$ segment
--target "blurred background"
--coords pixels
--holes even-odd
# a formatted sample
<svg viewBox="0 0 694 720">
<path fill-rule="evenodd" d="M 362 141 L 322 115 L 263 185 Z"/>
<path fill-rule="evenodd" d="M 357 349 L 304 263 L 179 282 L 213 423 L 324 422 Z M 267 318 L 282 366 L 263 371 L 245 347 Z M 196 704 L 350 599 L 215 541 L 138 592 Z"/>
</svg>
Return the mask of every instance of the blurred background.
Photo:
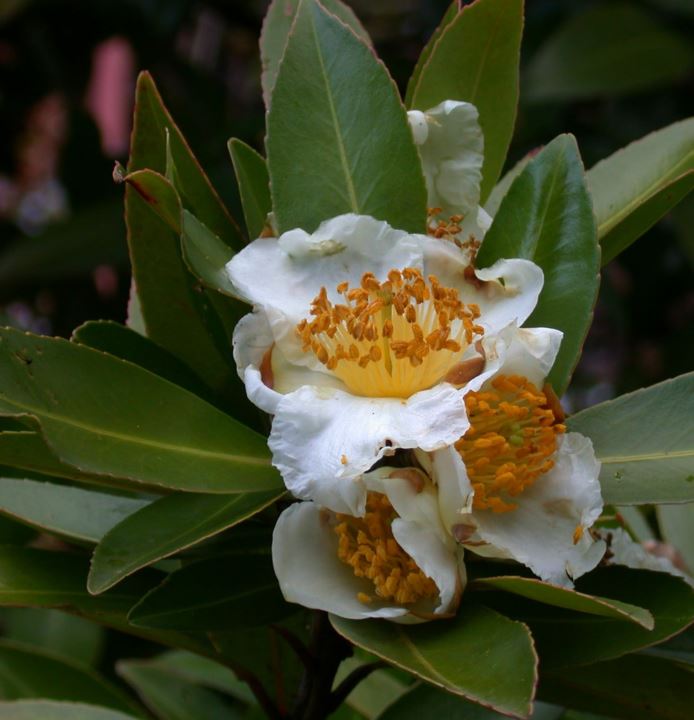
<svg viewBox="0 0 694 720">
<path fill-rule="evenodd" d="M 257 40 L 267 0 L 0 0 L 0 322 L 36 332 L 68 336 L 83 320 L 104 317 L 123 321 L 129 277 L 122 209 L 122 191 L 110 178 L 114 161 L 127 159 L 135 77 L 140 68 L 151 70 L 172 113 L 226 202 L 238 213 L 232 169 L 224 143 L 234 135 L 262 150 L 264 121 Z M 521 104 L 509 165 L 563 131 L 576 134 L 587 167 L 643 134 L 694 114 L 694 0 L 645 0 L 585 2 L 570 0 L 528 0 L 522 71 Z M 575 409 L 691 369 L 694 350 L 694 232 L 694 202 L 690 198 L 605 269 L 595 323 L 567 405 Z M 352 0 L 351 4 L 371 34 L 380 53 L 403 89 L 422 46 L 446 9 L 447 0 Z"/>
</svg>

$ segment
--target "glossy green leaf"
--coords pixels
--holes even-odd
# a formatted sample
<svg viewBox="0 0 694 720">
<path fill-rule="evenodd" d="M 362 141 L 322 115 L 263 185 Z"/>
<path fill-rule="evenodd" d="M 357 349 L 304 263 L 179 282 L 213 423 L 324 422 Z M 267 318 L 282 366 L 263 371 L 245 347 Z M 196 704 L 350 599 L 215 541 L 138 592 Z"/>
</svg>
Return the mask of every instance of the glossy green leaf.
<svg viewBox="0 0 694 720">
<path fill-rule="evenodd" d="M 286 715 L 291 711 L 305 669 L 293 650 L 279 632 L 288 631 L 306 645 L 309 641 L 309 620 L 307 611 L 297 607 L 297 612 L 282 622 L 248 629 L 238 629 L 226 632 L 212 633 L 209 636 L 215 648 L 226 664 L 233 669 L 239 679 L 245 682 L 256 679 L 260 681 L 281 712 Z"/>
<path fill-rule="evenodd" d="M 526 155 L 503 175 L 490 194 L 485 204 L 485 209 L 493 218 L 497 213 L 502 202 L 513 182 L 537 153 L 538 152 L 531 152 Z"/>
<path fill-rule="evenodd" d="M 0 720 L 133 720 L 136 716 L 88 704 L 45 700 L 21 700 L 10 702 L 0 702 Z"/>
<path fill-rule="evenodd" d="M 437 42 L 445 30 L 457 16 L 461 8 L 461 4 L 460 0 L 452 0 L 441 20 L 421 52 L 418 59 L 413 72 L 408 82 L 405 98 L 405 103 L 407 107 L 411 107 L 414 93 L 423 69 L 428 61 Z"/>
<path fill-rule="evenodd" d="M 4 612 L 4 636 L 9 639 L 47 650 L 89 666 L 95 666 L 102 654 L 105 637 L 104 628 L 83 618 L 47 608 L 6 608 Z"/>
<path fill-rule="evenodd" d="M 217 631 L 246 628 L 270 623 L 285 617 L 297 608 L 284 601 L 274 574 L 271 559 L 268 555 L 221 555 L 189 564 L 168 576 L 161 585 L 151 591 L 130 611 L 129 620 L 134 625 L 145 627 L 186 630 Z"/>
<path fill-rule="evenodd" d="M 229 217 L 167 111 L 150 76 L 143 72 L 137 83 L 133 137 L 128 172 L 130 176 L 139 171 L 150 170 L 159 175 L 147 175 L 157 186 L 148 186 L 147 193 L 161 192 L 156 203 L 148 202 L 132 184 L 126 183 L 126 220 L 135 294 L 147 335 L 154 341 L 184 361 L 214 390 L 223 395 L 230 394 L 238 384 L 233 366 L 229 359 L 228 342 L 223 324 L 206 293 L 199 291 L 198 282 L 187 269 L 182 257 L 179 234 L 168 225 L 157 212 L 175 202 L 170 182 L 165 179 L 167 137 L 184 185 L 175 189 L 184 206 L 196 212 L 227 244 L 241 246 L 241 241 Z M 176 215 L 175 207 L 164 215 Z"/>
<path fill-rule="evenodd" d="M 231 669 L 210 659 L 182 650 L 175 650 L 164 653 L 149 661 L 150 666 L 155 666 L 183 678 L 191 683 L 211 688 L 232 696 L 243 702 L 250 704 L 256 701 L 247 685 L 238 680 Z"/>
<path fill-rule="evenodd" d="M 607 617 L 579 613 L 534 602 L 517 596 L 511 597 L 499 594 L 484 601 L 499 610 L 528 624 L 538 649 L 544 671 L 608 660 L 657 644 L 681 631 L 694 621 L 694 590 L 682 579 L 665 573 L 614 566 L 594 570 L 578 580 L 576 586 L 579 591 L 589 595 L 613 598 L 624 603 L 649 609 L 655 620 L 654 630 L 647 630 L 633 623 Z"/>
<path fill-rule="evenodd" d="M 143 713 L 139 712 L 137 706 L 118 688 L 90 669 L 60 656 L 19 643 L 0 639 L 0 696 L 6 700 L 43 698 L 47 699 L 76 701 L 104 706 L 125 712 L 130 712 L 142 717 Z"/>
<path fill-rule="evenodd" d="M 671 125 L 639 139 L 596 164 L 586 175 L 593 202 L 603 254 L 603 263 L 607 263 L 646 231 L 694 188 L 694 117 Z"/>
<path fill-rule="evenodd" d="M 533 578 L 507 576 L 477 577 L 473 585 L 501 590 L 525 597 L 538 602 L 584 613 L 632 622 L 649 630 L 653 629 L 654 625 L 653 617 L 649 611 L 643 608 L 608 598 L 588 595 L 566 588 L 559 587 Z"/>
<path fill-rule="evenodd" d="M 97 544 L 108 531 L 128 516 L 147 505 L 149 501 L 47 482 L 41 482 L 25 479 L 1 478 L 0 483 L 0 513 L 6 514 L 39 529 L 79 541 Z"/>
<path fill-rule="evenodd" d="M 468 101 L 477 107 L 484 136 L 484 160 L 481 198 L 484 202 L 494 186 L 501 172 L 514 129 L 519 89 L 519 63 L 523 18 L 523 0 L 478 0 L 464 8 L 439 36 L 421 72 L 412 96 L 411 108 L 426 110 L 447 99 Z"/>
<path fill-rule="evenodd" d="M 591 202 L 586 188 L 582 164 L 575 139 L 569 135 L 560 135 L 532 159 L 513 182 L 504 199 L 480 250 L 477 261 L 480 267 L 486 267 L 499 258 L 527 258 L 539 265 L 544 273 L 544 285 L 537 307 L 527 322 L 528 327 L 543 326 L 560 329 L 564 334 L 559 353 L 548 379 L 559 396 L 564 392 L 579 357 L 585 336 L 590 326 L 599 283 L 599 251 Z"/>
<path fill-rule="evenodd" d="M 168 671 L 146 661 L 120 661 L 117 665 L 117 673 L 136 690 L 145 704 L 150 708 L 157 718 L 164 720 L 233 720 L 244 716 L 242 707 L 208 689 L 195 685 L 176 673 Z"/>
<path fill-rule="evenodd" d="M 106 320 L 87 321 L 74 331 L 71 340 L 131 362 L 182 387 L 214 404 L 216 399 L 213 394 L 197 375 L 185 363 L 156 343 L 130 328 L 115 322 Z"/>
<path fill-rule="evenodd" d="M 382 712 L 399 698 L 409 689 L 409 685 L 404 682 L 389 669 L 373 671 L 368 677 L 361 681 L 348 696 L 345 702 L 346 705 L 367 720 L 374 720 L 381 716 Z M 339 666 L 334 685 L 338 686 L 349 674 L 365 664 L 364 660 L 358 657 L 351 657 L 344 660 Z"/>
<path fill-rule="evenodd" d="M 694 573 L 694 503 L 674 505 L 659 505 L 656 509 L 658 524 L 664 540 L 675 548 L 681 555 L 690 573 Z"/>
<path fill-rule="evenodd" d="M 536 680 L 536 658 L 531 637 L 526 627 L 484 607 L 469 605 L 461 607 L 455 619 L 444 622 L 421 625 L 402 625 L 375 620 L 349 621 L 331 615 L 331 621 L 336 630 L 351 642 L 441 688 L 514 717 L 525 717 L 529 714 Z"/>
<path fill-rule="evenodd" d="M 543 698 L 572 707 L 627 720 L 690 720 L 692 708 L 692 684 L 694 680 L 694 668 L 663 659 L 641 655 L 630 655 L 613 661 L 569 669 L 562 673 L 548 673 L 542 677 L 540 692 Z"/>
<path fill-rule="evenodd" d="M 568 427 L 591 438 L 598 458 L 602 464 L 600 476 L 603 497 L 606 503 L 626 505 L 636 504 L 694 502 L 694 437 L 691 431 L 691 421 L 694 411 L 694 373 L 689 373 L 584 410 L 568 418 Z"/>
<path fill-rule="evenodd" d="M 182 244 L 185 259 L 192 273 L 208 287 L 231 297 L 237 297 L 237 293 L 232 284 L 225 268 L 233 254 L 227 246 L 193 215 L 184 210 L 183 217 Z"/>
<path fill-rule="evenodd" d="M 176 233 L 180 233 L 181 217 L 181 203 L 177 192 L 169 180 L 163 175 L 153 170 L 145 169 L 128 173 L 113 172 L 118 182 L 125 182 L 132 187 L 157 215 Z"/>
<path fill-rule="evenodd" d="M 9 329 L 0 330 L 0 411 L 30 414 L 38 418 L 44 435 L 52 450 L 65 462 L 85 471 L 183 490 L 229 493 L 271 489 L 280 485 L 279 477 L 270 464 L 265 439 L 197 397 L 139 367 L 92 349 L 62 340 L 33 336 Z"/>
<path fill-rule="evenodd" d="M 266 159 L 251 147 L 239 139 L 234 138 L 228 141 L 228 148 L 233 164 L 243 208 L 244 215 L 249 239 L 254 239 L 259 237 L 265 225 L 266 219 L 272 208 Z"/>
<path fill-rule="evenodd" d="M 99 593 L 109 588 L 133 572 L 204 540 L 250 517 L 264 508 L 280 496 L 276 491 L 240 494 L 229 496 L 192 494 L 175 494 L 160 499 L 128 517 L 106 534 L 95 550 L 92 560 L 88 583 L 89 592 Z"/>
<path fill-rule="evenodd" d="M 43 475 L 75 480 L 81 483 L 86 483 L 118 488 L 133 489 L 133 483 L 110 476 L 102 476 L 83 472 L 76 468 L 60 461 L 50 449 L 39 432 L 28 431 L 0 433 L 0 464 L 11 467 L 13 477 L 21 480 L 24 475 L 36 473 Z M 135 490 L 143 490 L 142 486 L 136 485 Z"/>
<path fill-rule="evenodd" d="M 266 143 L 274 213 L 280 233 L 298 227 L 311 232 L 325 219 L 349 212 L 370 215 L 409 232 L 423 232 L 426 220 L 426 190 L 420 162 L 409 125 L 394 82 L 368 46 L 314 0 L 301 1 L 279 73 L 267 121 L 268 131 Z"/>
<path fill-rule="evenodd" d="M 661 25 L 656 18 L 631 3 L 621 2 L 605 2 L 590 7 L 573 15 L 549 38 L 530 61 L 523 85 L 525 99 L 533 101 L 575 101 L 597 96 L 613 96 L 643 91 L 683 80 L 694 65 L 694 53 L 684 36 Z"/>
<path fill-rule="evenodd" d="M 281 62 L 286 48 L 287 42 L 298 8 L 299 0 L 272 0 L 266 14 L 260 38 L 260 52 L 262 68 L 261 81 L 266 108 L 270 106 L 271 99 Z M 324 8 L 337 17 L 355 33 L 365 43 L 370 44 L 370 38 L 358 19 L 349 6 L 339 0 L 323 0 L 322 4 Z"/>
<path fill-rule="evenodd" d="M 422 720 L 422 718 L 437 718 L 441 720 L 502 720 L 505 716 L 479 705 L 473 704 L 461 698 L 428 685 L 420 684 L 413 688 L 394 703 L 380 716 L 377 720 Z M 563 716 L 564 709 L 535 702 L 529 720 L 557 720 Z"/>
</svg>

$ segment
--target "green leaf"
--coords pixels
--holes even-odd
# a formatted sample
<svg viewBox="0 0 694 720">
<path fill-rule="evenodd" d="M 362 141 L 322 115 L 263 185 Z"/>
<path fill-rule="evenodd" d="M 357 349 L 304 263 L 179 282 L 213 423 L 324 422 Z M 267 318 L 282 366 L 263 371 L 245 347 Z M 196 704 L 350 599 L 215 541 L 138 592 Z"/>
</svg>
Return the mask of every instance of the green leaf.
<svg viewBox="0 0 694 720">
<path fill-rule="evenodd" d="M 135 123 L 128 174 L 138 170 L 149 169 L 164 175 L 167 170 L 167 151 L 176 168 L 175 185 L 183 206 L 198 217 L 230 246 L 239 249 L 243 247 L 243 239 L 236 224 L 211 184 L 164 104 L 152 78 L 146 71 L 138 77 Z"/>
<path fill-rule="evenodd" d="M 524 81 L 524 99 L 532 101 L 576 101 L 598 96 L 610 96 L 640 92 L 677 82 L 686 78 L 693 65 L 694 54 L 685 37 L 662 26 L 655 17 L 630 3 L 622 2 L 605 2 L 588 8 L 573 15 L 549 38 L 530 61 Z"/>
<path fill-rule="evenodd" d="M 126 182 L 131 187 L 135 189 L 139 195 L 170 229 L 176 233 L 180 233 L 181 217 L 181 203 L 177 191 L 168 179 L 154 170 L 146 169 L 135 171 L 129 174 L 115 175 L 118 182 Z"/>
<path fill-rule="evenodd" d="M 265 17 L 260 38 L 260 52 L 262 68 L 261 81 L 265 105 L 269 108 L 280 65 L 285 52 L 289 35 L 292 28 L 299 4 L 299 0 L 272 0 Z M 339 0 L 323 0 L 322 4 L 325 9 L 337 17 L 357 35 L 361 40 L 370 45 L 370 38 L 358 19 L 349 6 Z"/>
<path fill-rule="evenodd" d="M 369 215 L 409 232 L 424 232 L 426 220 L 426 190 L 420 162 L 405 112 L 392 79 L 372 51 L 335 17 L 325 12 L 315 0 L 301 0 L 279 73 L 267 122 L 267 153 L 274 213 L 280 233 L 298 227 L 311 232 L 324 220 L 346 212 Z"/>
<path fill-rule="evenodd" d="M 193 494 L 175 494 L 160 499 L 126 518 L 105 535 L 95 550 L 92 560 L 88 583 L 89 591 L 96 594 L 108 589 L 133 572 L 202 541 L 250 517 L 266 507 L 282 495 L 273 491 L 261 493 L 247 493 L 228 496 Z"/>
<path fill-rule="evenodd" d="M 599 251 L 591 202 L 586 188 L 582 164 L 575 139 L 570 135 L 560 135 L 532 159 L 513 182 L 503 201 L 481 248 L 477 260 L 479 267 L 486 267 L 499 258 L 527 258 L 539 265 L 544 273 L 544 285 L 537 307 L 527 322 L 528 326 L 547 326 L 561 330 L 564 334 L 559 353 L 548 379 L 559 396 L 564 393 L 579 357 L 584 339 L 590 326 L 599 283 Z"/>
<path fill-rule="evenodd" d="M 673 124 L 639 139 L 596 164 L 586 175 L 598 224 L 598 235 L 601 240 L 603 263 L 607 263 L 646 231 L 694 188 L 694 117 Z"/>
<path fill-rule="evenodd" d="M 25 479 L 1 478 L 0 483 L 0 513 L 6 514 L 39 529 L 71 539 L 88 543 L 98 543 L 108 531 L 128 516 L 147 505 L 149 501 L 56 484 Z"/>
<path fill-rule="evenodd" d="M 0 702 L 0 720 L 133 720 L 134 715 L 126 715 L 120 712 L 93 705 L 78 703 L 41 700 L 22 700 L 11 702 Z"/>
<path fill-rule="evenodd" d="M 694 373 L 689 373 L 581 411 L 567 420 L 568 428 L 591 438 L 598 458 L 602 463 L 600 477 L 603 497 L 606 503 L 626 505 L 636 504 L 694 502 L 694 438 L 691 431 L 691 421 L 694 411 Z"/>
<path fill-rule="evenodd" d="M 138 78 L 132 147 L 128 173 L 149 169 L 159 176 L 150 173 L 146 176 L 157 185 L 148 187 L 149 194 L 160 192 L 156 203 L 148 202 L 131 183 L 126 183 L 126 222 L 136 296 L 147 336 L 183 360 L 215 391 L 223 395 L 232 394 L 238 383 L 229 352 L 229 344 L 223 324 L 206 293 L 200 291 L 198 282 L 187 269 L 182 257 L 179 234 L 163 221 L 157 212 L 174 204 L 164 215 L 175 218 L 176 210 L 170 182 L 165 179 L 167 135 L 183 186 L 175 189 L 183 205 L 195 212 L 226 242 L 240 247 L 242 243 L 234 226 L 165 108 L 150 76 L 144 73 Z"/>
<path fill-rule="evenodd" d="M 513 182 L 537 153 L 537 150 L 527 154 L 503 175 L 490 194 L 485 205 L 485 209 L 493 218 L 497 213 L 502 202 Z"/>
<path fill-rule="evenodd" d="M 566 588 L 559 587 L 533 578 L 507 576 L 475 577 L 474 586 L 489 587 L 522 596 L 538 602 L 579 612 L 632 622 L 649 630 L 654 628 L 654 619 L 650 612 L 640 607 L 608 598 L 588 595 Z"/>
<path fill-rule="evenodd" d="M 366 678 L 359 683 L 346 699 L 345 704 L 368 720 L 374 720 L 382 715 L 383 711 L 405 693 L 409 689 L 408 685 L 394 675 L 393 671 L 388 669 L 374 671 Z M 340 665 L 333 685 L 338 686 L 349 674 L 365 664 L 363 659 L 356 657 L 346 658 Z"/>
<path fill-rule="evenodd" d="M 6 608 L 5 613 L 5 623 L 4 634 L 7 638 L 47 650 L 89 666 L 94 666 L 102 654 L 104 642 L 104 629 L 93 622 L 57 610 L 32 608 Z"/>
<path fill-rule="evenodd" d="M 197 375 L 183 362 L 162 347 L 132 329 L 112 321 L 100 320 L 86 322 L 74 331 L 70 340 L 104 352 L 135 364 L 173 383 L 182 387 L 214 404 L 216 400 L 215 396 Z"/>
<path fill-rule="evenodd" d="M 540 691 L 543 698 L 576 708 L 631 720 L 690 720 L 692 707 L 692 683 L 694 679 L 694 669 L 663 659 L 639 655 L 630 655 L 617 660 L 571 669 L 561 673 L 548 673 L 543 675 Z"/>
<path fill-rule="evenodd" d="M 331 622 L 337 631 L 351 642 L 441 688 L 514 717 L 526 717 L 530 712 L 536 678 L 536 658 L 531 637 L 526 627 L 482 606 L 463 605 L 455 619 L 423 625 L 402 625 L 375 620 L 349 621 L 331 615 Z"/>
<path fill-rule="evenodd" d="M 676 505 L 660 505 L 656 507 L 656 513 L 660 530 L 664 540 L 679 551 L 690 573 L 694 573 L 694 503 Z"/>
<path fill-rule="evenodd" d="M 62 340 L 33 336 L 9 329 L 0 330 L 0 411 L 37 416 L 46 440 L 61 460 L 82 470 L 175 489 L 229 493 L 265 490 L 280 487 L 279 477 L 271 467 L 265 439 L 197 397 L 139 367 L 92 349 Z"/>
<path fill-rule="evenodd" d="M 429 59 L 436 44 L 443 33 L 460 12 L 461 6 L 460 0 L 452 0 L 441 20 L 421 52 L 418 59 L 413 72 L 408 82 L 405 100 L 406 107 L 411 107 L 415 89 L 419 81 L 422 71 Z"/>
<path fill-rule="evenodd" d="M 577 589 L 584 594 L 613 598 L 619 601 L 649 609 L 655 620 L 655 629 L 647 630 L 635 624 L 607 617 L 577 613 L 560 608 L 555 608 L 518 597 L 510 598 L 504 595 L 491 596 L 485 601 L 499 610 L 529 625 L 539 653 L 544 671 L 608 660 L 654 645 L 678 633 L 694 621 L 694 591 L 684 580 L 666 573 L 612 566 L 595 570 L 579 579 L 576 584 Z"/>
<path fill-rule="evenodd" d="M 219 631 L 246 628 L 270 623 L 285 617 L 297 608 L 284 601 L 275 577 L 270 556 L 249 554 L 234 556 L 219 555 L 189 564 L 167 576 L 162 584 L 147 594 L 130 612 L 128 618 L 132 624 L 144 627 L 184 630 Z"/>
<path fill-rule="evenodd" d="M 481 198 L 484 203 L 501 173 L 514 129 L 519 91 L 519 70 L 520 46 L 523 22 L 523 0 L 478 0 L 464 8 L 439 36 L 421 72 L 412 96 L 411 107 L 424 111 L 447 99 L 470 102 L 478 108 L 485 144 L 485 154 L 482 175 Z"/>
<path fill-rule="evenodd" d="M 210 690 L 187 681 L 184 677 L 145 661 L 118 661 L 117 666 L 117 673 L 136 690 L 145 704 L 162 720 L 233 720 L 244 716 L 242 707 Z"/>
<path fill-rule="evenodd" d="M 237 297 L 237 292 L 231 282 L 225 268 L 233 254 L 227 246 L 193 215 L 184 210 L 183 217 L 183 229 L 181 238 L 185 260 L 193 273 L 203 284 L 212 289 L 231 297 Z"/>
<path fill-rule="evenodd" d="M 43 438 L 38 432 L 23 431 L 19 432 L 0 432 L 0 464 L 11 467 L 14 477 L 21 479 L 23 474 L 39 473 L 45 475 L 75 480 L 80 482 L 127 489 L 132 489 L 132 483 L 112 477 L 101 476 L 82 472 L 78 469 L 62 462 L 51 452 Z M 9 468 L 5 468 L 6 475 Z"/>
<path fill-rule="evenodd" d="M 122 691 L 92 670 L 54 654 L 18 643 L 0 639 L 0 696 L 8 700 L 41 698 L 59 700 L 70 700 L 104 706 L 125 712 L 131 712 L 142 718 L 143 714 Z"/>
<path fill-rule="evenodd" d="M 233 164 L 243 208 L 244 215 L 249 238 L 254 239 L 259 237 L 265 225 L 266 219 L 272 208 L 272 204 L 269 186 L 269 176 L 265 159 L 250 146 L 238 139 L 232 138 L 228 143 L 228 148 Z"/>
<path fill-rule="evenodd" d="M 428 685 L 419 684 L 404 695 L 379 716 L 378 720 L 420 720 L 424 718 L 437 718 L 441 720 L 503 720 L 503 715 L 481 706 L 473 704 L 459 697 L 441 691 Z M 536 702 L 529 720 L 556 720 L 563 715 L 563 708 L 559 709 Z"/>
<path fill-rule="evenodd" d="M 159 655 L 148 664 L 168 671 L 194 684 L 209 687 L 232 696 L 241 701 L 249 704 L 254 703 L 255 699 L 248 686 L 237 679 L 232 670 L 217 662 L 183 650 L 175 650 Z"/>
</svg>

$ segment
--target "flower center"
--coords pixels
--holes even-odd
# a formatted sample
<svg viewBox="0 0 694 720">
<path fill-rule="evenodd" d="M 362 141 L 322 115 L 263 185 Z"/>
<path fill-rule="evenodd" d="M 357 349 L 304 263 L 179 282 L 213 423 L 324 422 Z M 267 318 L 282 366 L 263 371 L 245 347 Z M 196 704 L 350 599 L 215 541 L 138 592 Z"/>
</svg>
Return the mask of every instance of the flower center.
<svg viewBox="0 0 694 720">
<path fill-rule="evenodd" d="M 464 351 L 484 330 L 474 322 L 481 314 L 476 304 L 467 305 L 459 299 L 457 290 L 442 286 L 433 274 L 425 279 L 417 268 L 389 271 L 387 282 L 380 283 L 371 272 L 362 277 L 360 287 L 350 288 L 346 281 L 337 286 L 337 292 L 344 297 L 344 304 L 332 304 L 324 286 L 311 304 L 312 320 L 304 319 L 296 326 L 305 351 L 310 351 L 356 395 L 382 397 L 406 397 L 435 385 L 454 367 Z"/>
<path fill-rule="evenodd" d="M 387 601 L 393 601 L 401 605 L 417 603 L 420 599 L 435 598 L 438 594 L 437 586 L 417 565 L 410 555 L 403 550 L 394 538 L 390 523 L 398 516 L 387 497 L 382 493 L 369 492 L 367 496 L 366 511 L 364 518 L 357 518 L 349 515 L 337 514 L 337 524 L 334 529 L 338 537 L 338 556 L 341 561 L 351 566 L 356 577 L 368 579 L 372 582 L 376 596 Z M 374 598 L 366 593 L 360 592 L 356 595 L 360 601 L 366 603 L 372 602 Z"/>
<path fill-rule="evenodd" d="M 500 375 L 493 380 L 491 390 L 467 393 L 465 403 L 471 425 L 467 432 L 455 445 L 464 462 L 475 493 L 473 503 L 474 509 L 490 509 L 496 512 L 508 512 L 518 506 L 509 499 L 517 496 L 554 466 L 552 456 L 556 449 L 556 436 L 565 431 L 565 426 L 559 423 L 552 407 L 552 399 L 524 377 Z"/>
</svg>

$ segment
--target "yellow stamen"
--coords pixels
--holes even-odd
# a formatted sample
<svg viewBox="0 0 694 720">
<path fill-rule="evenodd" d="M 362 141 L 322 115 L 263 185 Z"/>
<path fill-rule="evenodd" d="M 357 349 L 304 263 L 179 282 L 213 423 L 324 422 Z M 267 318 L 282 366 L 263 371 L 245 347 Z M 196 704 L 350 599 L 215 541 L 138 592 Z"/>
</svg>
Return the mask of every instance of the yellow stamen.
<svg viewBox="0 0 694 720">
<path fill-rule="evenodd" d="M 373 584 L 375 596 L 402 605 L 409 605 L 424 599 L 432 599 L 438 596 L 437 584 L 422 572 L 410 555 L 405 552 L 395 540 L 391 528 L 391 522 L 397 515 L 387 497 L 381 493 L 369 492 L 367 496 L 366 511 L 364 518 L 357 518 L 349 515 L 337 514 L 334 529 L 338 537 L 338 558 L 351 567 L 356 577 L 368 579 Z M 373 596 L 360 591 L 356 597 L 363 603 L 372 602 Z"/>
<path fill-rule="evenodd" d="M 480 315 L 480 308 L 474 304 L 465 304 L 459 299 L 457 290 L 443 286 L 433 274 L 425 279 L 419 270 L 412 268 L 390 270 L 387 281 L 381 282 L 371 273 L 365 273 L 358 288 L 350 288 L 348 283 L 342 281 L 336 290 L 344 299 L 344 303 L 333 304 L 329 299 L 324 286 L 312 302 L 310 313 L 313 319 L 304 319 L 296 326 L 304 351 L 312 351 L 317 359 L 342 380 L 355 395 L 405 398 L 440 381 L 454 368 L 469 345 L 480 338 L 484 331 L 476 322 Z"/>
<path fill-rule="evenodd" d="M 490 390 L 469 393 L 464 400 L 471 425 L 467 432 L 455 445 L 463 460 L 475 492 L 473 503 L 474 509 L 490 509 L 496 512 L 508 512 L 518 506 L 509 499 L 517 496 L 553 467 L 557 435 L 565 432 L 565 426 L 557 421 L 551 400 L 525 377 L 500 375 L 493 380 Z"/>
</svg>

